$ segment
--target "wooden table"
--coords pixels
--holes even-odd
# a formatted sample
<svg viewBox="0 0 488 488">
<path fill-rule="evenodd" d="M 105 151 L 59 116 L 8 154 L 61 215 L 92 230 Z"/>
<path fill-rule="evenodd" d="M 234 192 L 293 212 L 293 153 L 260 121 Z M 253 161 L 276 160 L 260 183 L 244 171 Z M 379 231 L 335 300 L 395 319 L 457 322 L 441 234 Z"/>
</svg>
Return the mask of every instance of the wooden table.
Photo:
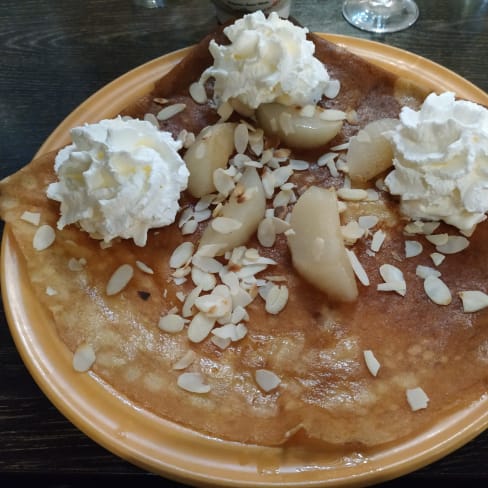
<svg viewBox="0 0 488 488">
<path fill-rule="evenodd" d="M 0 125 L 0 178 L 10 174 L 28 162 L 49 134 L 73 109 L 102 86 L 131 69 L 163 54 L 195 43 L 217 24 L 213 7 L 209 0 L 165 0 L 162 9 L 148 9 L 135 6 L 131 0 L 65 0 L 61 2 L 46 0 L 1 0 L 0 5 Z M 79 486 L 92 482 L 98 484 L 124 481 L 144 486 L 161 483 L 161 479 L 118 458 L 89 439 L 57 411 L 36 385 L 23 364 L 14 344 L 2 311 L 0 331 L 0 481 L 4 487 L 23 480 L 46 486 Z M 351 27 L 342 19 L 339 0 L 294 0 L 292 15 L 311 30 L 342 34 L 375 40 L 405 49 L 434 61 L 456 72 L 488 92 L 488 2 L 484 0 L 418 0 L 421 14 L 417 23 L 407 31 L 383 36 L 374 36 Z M 488 431 L 464 447 L 433 464 L 392 482 L 387 486 L 409 486 L 414 483 L 457 481 L 463 486 L 488 483 Z M 167 481 L 164 486 L 183 486 Z"/>
</svg>

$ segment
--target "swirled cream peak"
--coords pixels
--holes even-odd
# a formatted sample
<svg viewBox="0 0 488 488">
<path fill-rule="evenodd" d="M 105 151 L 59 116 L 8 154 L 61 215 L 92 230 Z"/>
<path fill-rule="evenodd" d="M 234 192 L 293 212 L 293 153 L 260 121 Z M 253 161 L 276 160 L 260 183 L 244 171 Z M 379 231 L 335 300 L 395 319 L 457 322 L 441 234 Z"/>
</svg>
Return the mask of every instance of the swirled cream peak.
<svg viewBox="0 0 488 488">
<path fill-rule="evenodd" d="M 391 194 L 401 196 L 401 211 L 413 219 L 443 221 L 456 227 L 466 234 L 470 234 L 479 222 L 484 221 L 488 208 L 488 109 L 469 101 L 456 100 L 453 93 L 447 92 L 440 95 L 430 93 L 418 112 L 406 107 L 402 109 L 398 126 L 388 134 L 394 148 L 394 170 L 386 177 L 385 182 Z"/>
<path fill-rule="evenodd" d="M 174 140 L 170 133 L 159 130 L 149 122 L 135 119 L 123 119 L 119 117 L 75 128 L 71 130 L 72 143 L 58 153 L 55 160 L 55 171 L 59 180 L 49 185 L 47 192 L 48 197 L 61 203 L 60 208 L 61 215 L 57 225 L 61 229 L 70 224 L 76 223 L 93 237 L 108 243 L 116 237 L 132 238 L 137 246 L 144 246 L 147 239 L 147 231 L 151 228 L 164 226 L 172 223 L 179 208 L 180 192 L 187 187 L 188 171 L 178 152 L 182 144 Z"/>
<path fill-rule="evenodd" d="M 326 67 L 314 55 L 315 45 L 306 38 L 308 30 L 297 26 L 285 19 L 280 18 L 276 12 L 272 12 L 267 18 L 261 10 L 245 15 L 223 30 L 231 44 L 221 46 L 212 40 L 209 49 L 214 59 L 214 64 L 202 73 L 201 82 L 213 77 L 215 81 L 214 90 L 214 100 L 217 105 L 235 98 L 247 107 L 254 109 L 263 103 L 278 102 L 287 105 L 296 104 L 301 105 L 314 104 L 321 99 L 328 88 L 330 80 Z M 332 83 L 337 86 L 337 80 Z"/>
</svg>

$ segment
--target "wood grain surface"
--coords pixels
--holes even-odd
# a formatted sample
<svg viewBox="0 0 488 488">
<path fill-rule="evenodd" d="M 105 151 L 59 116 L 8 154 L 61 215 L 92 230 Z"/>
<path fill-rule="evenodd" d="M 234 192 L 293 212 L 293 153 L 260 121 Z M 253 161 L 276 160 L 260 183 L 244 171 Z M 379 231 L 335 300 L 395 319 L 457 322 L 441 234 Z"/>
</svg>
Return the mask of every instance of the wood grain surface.
<svg viewBox="0 0 488 488">
<path fill-rule="evenodd" d="M 217 24 L 214 9 L 210 0 L 165 0 L 161 8 L 149 9 L 138 6 L 131 0 L 1 0 L 0 8 L 0 179 L 28 163 L 45 139 L 66 116 L 90 95 L 112 80 L 147 61 L 196 42 Z M 38 388 L 26 369 L 15 347 L 2 309 L 0 317 L 0 483 L 5 487 L 31 481 L 38 486 L 66 487 L 85 486 L 91 482 L 98 485 L 123 481 L 143 486 L 161 485 L 177 488 L 182 485 L 145 472 L 98 446 L 60 414 Z M 484 90 L 488 92 L 488 2 L 484 0 L 417 0 L 421 14 L 416 24 L 406 31 L 382 36 L 371 35 L 353 28 L 343 20 L 340 0 L 293 0 L 292 14 L 299 22 L 314 31 L 336 33 L 384 42 L 425 57 L 454 71 Z M 488 431 L 440 461 L 384 485 L 395 487 L 431 482 L 456 484 L 460 486 L 485 486 L 488 481 Z"/>
</svg>

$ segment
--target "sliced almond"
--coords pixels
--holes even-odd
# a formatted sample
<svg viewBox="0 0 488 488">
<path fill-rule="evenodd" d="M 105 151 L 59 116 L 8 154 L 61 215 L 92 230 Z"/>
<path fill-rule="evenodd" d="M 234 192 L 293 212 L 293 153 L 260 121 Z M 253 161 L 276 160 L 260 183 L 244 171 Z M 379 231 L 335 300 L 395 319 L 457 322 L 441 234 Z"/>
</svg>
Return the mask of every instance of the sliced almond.
<svg viewBox="0 0 488 488">
<path fill-rule="evenodd" d="M 162 121 L 166 120 L 183 111 L 186 109 L 186 104 L 182 103 L 177 103 L 175 104 L 166 106 L 166 107 L 159 111 L 157 115 L 156 114 L 157 119 Z"/>
<path fill-rule="evenodd" d="M 249 139 L 249 134 L 247 124 L 241 123 L 236 126 L 234 133 L 234 142 L 235 148 L 237 153 L 241 154 L 245 152 L 248 145 Z"/>
<path fill-rule="evenodd" d="M 202 342 L 210 333 L 215 323 L 215 319 L 211 318 L 207 315 L 201 312 L 199 312 L 194 316 L 189 325 L 188 330 L 188 337 L 191 342 L 198 343 Z"/>
<path fill-rule="evenodd" d="M 269 392 L 277 388 L 280 384 L 281 380 L 276 374 L 271 371 L 264 369 L 258 369 L 255 373 L 256 382 L 261 389 L 266 392 Z"/>
<path fill-rule="evenodd" d="M 371 374 L 376 377 L 380 368 L 380 364 L 378 360 L 376 358 L 371 350 L 364 350 L 363 353 L 366 365 Z"/>
<path fill-rule="evenodd" d="M 47 286 L 45 291 L 47 296 L 54 296 L 58 294 L 57 290 L 49 286 Z"/>
<path fill-rule="evenodd" d="M 421 278 L 424 279 L 430 276 L 440 277 L 441 276 L 441 272 L 431 267 L 423 265 L 418 265 L 416 268 L 416 275 Z"/>
<path fill-rule="evenodd" d="M 384 264 L 380 266 L 379 271 L 381 276 L 385 282 L 396 281 L 400 281 L 404 279 L 403 272 L 397 267 L 390 264 Z"/>
<path fill-rule="evenodd" d="M 150 113 L 146 113 L 144 116 L 144 120 L 150 123 L 155 127 L 159 129 L 159 123 L 157 118 L 154 114 Z"/>
<path fill-rule="evenodd" d="M 403 273 L 399 268 L 390 264 L 384 264 L 379 267 L 380 274 L 383 279 L 385 283 L 390 284 L 389 288 L 393 291 L 397 292 L 400 296 L 405 296 L 406 292 L 406 283 L 404 278 Z M 385 292 L 388 287 L 383 286 Z M 382 286 L 377 289 L 381 290 Z"/>
<path fill-rule="evenodd" d="M 267 268 L 267 264 L 252 264 L 244 266 L 243 266 L 236 272 L 237 276 L 241 279 L 252 278 L 254 278 L 254 276 Z"/>
<path fill-rule="evenodd" d="M 352 220 L 345 225 L 341 226 L 341 231 L 344 241 L 347 245 L 352 245 L 359 239 L 363 237 L 365 233 L 365 229 L 361 227 L 357 221 Z"/>
<path fill-rule="evenodd" d="M 216 259 L 212 257 L 203 255 L 197 252 L 192 259 L 192 264 L 197 267 L 201 270 L 208 273 L 218 273 L 222 270 L 223 266 L 221 262 Z"/>
<path fill-rule="evenodd" d="M 253 153 L 257 156 L 261 156 L 263 152 L 264 146 L 264 133 L 262 129 L 256 129 L 248 134 L 249 140 L 249 146 Z"/>
<path fill-rule="evenodd" d="M 231 316 L 231 323 L 237 324 L 238 323 L 244 321 L 248 321 L 249 319 L 249 315 L 245 308 L 241 306 L 236 306 L 233 310 Z"/>
<path fill-rule="evenodd" d="M 213 257 L 217 256 L 217 255 L 222 248 L 226 247 L 222 244 L 214 243 L 216 244 L 208 244 L 200 246 L 196 252 L 194 257 L 193 260 L 198 256 Z"/>
<path fill-rule="evenodd" d="M 224 122 L 228 120 L 234 111 L 234 108 L 231 103 L 227 102 L 224 102 L 218 107 L 217 112 L 220 117 L 220 121 L 218 122 Z"/>
<path fill-rule="evenodd" d="M 235 294 L 239 291 L 240 287 L 239 279 L 237 275 L 234 271 L 230 271 L 226 268 L 223 268 L 222 273 L 221 271 L 220 276 L 222 283 L 228 286 L 231 295 Z"/>
<path fill-rule="evenodd" d="M 213 181 L 215 188 L 223 197 L 227 197 L 235 188 L 235 183 L 234 179 L 230 173 L 222 168 L 217 168 L 213 174 Z"/>
<path fill-rule="evenodd" d="M 372 215 L 361 215 L 363 216 L 359 216 L 358 221 L 359 226 L 364 229 L 368 230 L 372 228 L 378 224 L 379 220 L 378 216 Z"/>
<path fill-rule="evenodd" d="M 32 224 L 33 225 L 38 226 L 40 222 L 41 213 L 37 212 L 24 211 L 20 218 L 25 221 Z"/>
<path fill-rule="evenodd" d="M 82 343 L 82 344 L 78 346 L 74 353 L 72 363 L 74 370 L 78 372 L 85 372 L 89 370 L 94 363 L 96 359 L 95 351 L 91 345 L 86 343 Z"/>
<path fill-rule="evenodd" d="M 204 376 L 198 372 L 187 372 L 179 375 L 177 381 L 177 385 L 182 389 L 192 393 L 204 394 L 209 392 L 211 389 L 210 385 L 206 384 Z"/>
<path fill-rule="evenodd" d="M 423 233 L 427 234 L 425 235 L 431 234 L 440 226 L 440 222 L 436 221 L 432 221 L 428 222 L 423 222 L 423 227 L 422 225 L 423 231 Z"/>
<path fill-rule="evenodd" d="M 195 306 L 208 317 L 213 318 L 217 318 L 225 316 L 232 311 L 232 299 L 228 287 L 224 285 L 217 285 L 211 294 L 203 295 L 195 299 Z M 221 293 L 221 289 L 226 289 L 227 293 Z"/>
<path fill-rule="evenodd" d="M 448 242 L 449 236 L 446 232 L 442 234 L 435 234 L 427 235 L 425 236 L 428 241 L 437 246 L 444 245 Z"/>
<path fill-rule="evenodd" d="M 182 235 L 188 235 L 192 234 L 196 231 L 198 227 L 198 223 L 196 220 L 192 219 L 188 221 L 182 226 L 181 231 Z"/>
<path fill-rule="evenodd" d="M 427 408 L 429 402 L 429 398 L 421 387 L 417 387 L 415 388 L 406 390 L 406 394 L 407 400 L 413 412 L 418 410 Z"/>
<path fill-rule="evenodd" d="M 196 299 L 200 294 L 202 290 L 201 286 L 197 286 L 183 299 L 182 316 L 185 317 L 191 317 L 194 313 L 193 309 Z"/>
<path fill-rule="evenodd" d="M 368 193 L 363 189 L 343 188 L 337 189 L 337 196 L 341 199 L 347 201 L 360 201 L 368 199 Z"/>
<path fill-rule="evenodd" d="M 232 299 L 233 307 L 245 307 L 251 303 L 255 297 L 254 292 L 254 287 L 247 290 L 242 287 L 240 287 L 237 292 L 232 294 Z M 232 321 L 232 314 L 228 321 Z"/>
<path fill-rule="evenodd" d="M 361 283 L 365 286 L 369 286 L 370 282 L 369 278 L 364 268 L 354 252 L 354 251 L 347 249 L 346 248 L 346 252 L 350 262 L 355 275 Z"/>
<path fill-rule="evenodd" d="M 181 302 L 184 302 L 186 298 L 186 297 L 185 293 L 181 291 L 177 291 L 175 295 L 177 299 Z M 167 290 L 164 290 L 164 295 L 166 298 L 167 294 Z"/>
<path fill-rule="evenodd" d="M 177 140 L 182 142 L 184 148 L 187 149 L 195 142 L 196 137 L 194 133 L 192 132 L 187 131 L 186 129 L 182 129 L 179 133 L 177 137 Z M 155 122 L 156 127 L 160 128 L 159 127 L 156 116 L 153 116 Z"/>
<path fill-rule="evenodd" d="M 170 313 L 164 316 L 160 317 L 159 321 L 158 326 L 162 331 L 172 333 L 177 333 L 182 331 L 185 325 L 188 321 L 179 315 Z"/>
<path fill-rule="evenodd" d="M 191 271 L 191 267 L 187 265 L 183 266 L 185 267 L 178 268 L 170 275 L 174 278 L 179 279 L 188 275 Z"/>
<path fill-rule="evenodd" d="M 193 215 L 193 210 L 191 207 L 187 207 L 182 210 L 182 211 L 179 217 L 178 223 L 178 227 L 182 227 L 185 223 L 191 219 Z"/>
<path fill-rule="evenodd" d="M 309 162 L 303 160 L 291 159 L 290 162 L 290 166 L 292 170 L 297 171 L 301 171 L 308 170 L 310 166 Z"/>
<path fill-rule="evenodd" d="M 128 264 L 123 264 L 117 268 L 117 269 L 112 275 L 107 284 L 106 289 L 106 294 L 110 296 L 114 295 L 122 291 L 127 285 L 132 278 L 134 273 L 134 270 L 132 266 Z"/>
<path fill-rule="evenodd" d="M 215 335 L 211 337 L 210 341 L 222 350 L 224 350 L 230 345 L 232 341 L 229 339 L 223 339 Z"/>
<path fill-rule="evenodd" d="M 196 354 L 193 350 L 189 349 L 184 355 L 173 364 L 172 369 L 175 370 L 181 370 L 185 369 L 191 365 L 195 360 L 196 358 Z"/>
<path fill-rule="evenodd" d="M 51 246 L 54 242 L 56 237 L 54 228 L 49 225 L 46 224 L 39 226 L 34 235 L 33 242 L 33 246 L 35 250 L 40 251 L 44 250 Z"/>
<path fill-rule="evenodd" d="M 444 244 L 436 246 L 436 250 L 441 253 L 446 254 L 454 254 L 462 251 L 469 246 L 469 241 L 466 237 L 462 236 L 449 236 L 447 242 Z"/>
<path fill-rule="evenodd" d="M 271 247 L 274 245 L 276 238 L 276 234 L 275 229 L 272 218 L 265 218 L 261 220 L 258 226 L 257 233 L 257 237 L 260 244 L 264 247 Z"/>
<path fill-rule="evenodd" d="M 280 187 L 285 184 L 288 180 L 293 174 L 293 170 L 290 164 L 285 166 L 282 166 L 274 170 L 273 169 L 274 183 L 275 187 Z"/>
<path fill-rule="evenodd" d="M 319 157 L 317 161 L 317 165 L 320 167 L 329 165 L 329 163 L 332 163 L 334 168 L 335 168 L 335 161 L 338 156 L 338 153 L 334 152 L 327 152 Z M 337 174 L 333 174 L 332 176 L 339 176 L 338 172 Z"/>
<path fill-rule="evenodd" d="M 403 280 L 393 280 L 388 282 L 380 283 L 377 286 L 377 290 L 380 291 L 394 291 L 403 296 L 406 294 L 406 282 Z"/>
<path fill-rule="evenodd" d="M 439 305 L 449 305 L 452 300 L 452 296 L 450 291 L 446 284 L 439 278 L 431 275 L 426 277 L 424 281 L 424 289 L 428 297 L 435 303 Z"/>
<path fill-rule="evenodd" d="M 229 323 L 222 326 L 214 328 L 211 332 L 215 336 L 225 340 L 228 339 L 234 342 L 238 341 L 244 338 L 247 333 L 247 329 L 245 325 L 240 323 L 236 324 Z"/>
<path fill-rule="evenodd" d="M 153 100 L 153 102 L 159 105 L 167 105 L 165 104 L 169 103 L 169 99 L 162 97 L 154 97 Z"/>
<path fill-rule="evenodd" d="M 274 208 L 285 207 L 296 198 L 292 190 L 280 190 L 276 195 L 273 200 L 273 206 Z"/>
<path fill-rule="evenodd" d="M 136 261 L 136 266 L 142 271 L 147 274 L 153 275 L 154 274 L 154 270 L 144 263 L 140 261 Z"/>
<path fill-rule="evenodd" d="M 371 188 L 367 188 L 369 189 L 366 189 L 367 195 L 368 195 L 366 200 L 369 201 L 378 201 L 379 199 L 379 193 L 375 190 Z"/>
<path fill-rule="evenodd" d="M 271 152 L 265 156 L 263 152 L 263 162 L 265 161 L 268 166 L 275 169 L 279 167 L 281 163 L 289 159 L 291 154 L 291 149 L 283 147 L 279 147 L 263 151 L 267 153 L 269 151 Z"/>
<path fill-rule="evenodd" d="M 430 235 L 440 226 L 440 222 L 433 222 L 413 221 L 406 225 L 404 229 L 406 234 L 419 234 Z"/>
<path fill-rule="evenodd" d="M 174 278 L 173 281 L 175 285 L 180 286 L 184 284 L 187 280 L 187 278 L 185 277 L 181 277 L 179 278 Z"/>
<path fill-rule="evenodd" d="M 212 211 L 211 210 L 207 208 L 208 209 L 204 209 L 197 211 L 195 211 L 193 215 L 193 219 L 198 223 L 202 222 L 209 219 L 212 215 Z"/>
<path fill-rule="evenodd" d="M 175 249 L 170 257 L 169 263 L 170 267 L 175 269 L 182 267 L 187 264 L 190 260 L 192 256 L 194 248 L 193 242 L 186 241 L 182 243 Z"/>
<path fill-rule="evenodd" d="M 280 234 L 285 232 L 291 228 L 290 223 L 286 220 L 281 219 L 273 216 L 271 218 L 273 222 L 274 227 L 276 234 Z"/>
<path fill-rule="evenodd" d="M 440 253 L 434 252 L 435 253 L 431 253 L 430 256 L 434 264 L 434 265 L 439 266 L 444 260 L 446 256 Z"/>
<path fill-rule="evenodd" d="M 191 271 L 191 275 L 193 283 L 197 286 L 201 287 L 202 291 L 209 291 L 215 288 L 216 284 L 217 284 L 217 280 L 214 274 L 204 271 L 194 266 Z"/>
<path fill-rule="evenodd" d="M 336 121 L 341 121 L 345 119 L 346 119 L 346 113 L 340 110 L 330 109 L 324 109 L 326 110 L 319 111 L 319 117 L 321 120 Z"/>
<path fill-rule="evenodd" d="M 195 102 L 199 104 L 203 104 L 207 102 L 207 96 L 204 85 L 201 83 L 195 82 L 190 85 L 189 90 L 190 95 Z"/>
<path fill-rule="evenodd" d="M 265 169 L 261 175 L 261 179 L 265 195 L 267 199 L 271 199 L 273 197 L 275 188 L 275 181 L 274 176 L 272 172 L 266 168 Z"/>
<path fill-rule="evenodd" d="M 284 285 L 273 285 L 269 291 L 266 297 L 265 304 L 265 309 L 267 313 L 273 314 L 277 314 L 283 310 L 287 303 L 288 299 L 288 288 Z"/>
<path fill-rule="evenodd" d="M 385 232 L 380 229 L 379 228 L 373 235 L 371 243 L 371 250 L 375 252 L 379 251 L 386 237 L 386 236 Z"/>
<path fill-rule="evenodd" d="M 488 296 L 486 293 L 476 290 L 471 290 L 467 291 L 462 291 L 458 294 L 462 301 L 463 307 L 464 312 L 470 313 L 472 312 L 476 312 L 485 308 L 488 307 Z"/>
<path fill-rule="evenodd" d="M 417 256 L 421 254 L 423 250 L 423 247 L 421 243 L 417 241 L 411 240 L 406 240 L 405 243 L 405 258 L 409 258 Z"/>
<path fill-rule="evenodd" d="M 339 80 L 335 79 L 333 79 L 328 82 L 326 87 L 324 93 L 327 98 L 333 99 L 339 94 L 341 85 Z"/>
</svg>

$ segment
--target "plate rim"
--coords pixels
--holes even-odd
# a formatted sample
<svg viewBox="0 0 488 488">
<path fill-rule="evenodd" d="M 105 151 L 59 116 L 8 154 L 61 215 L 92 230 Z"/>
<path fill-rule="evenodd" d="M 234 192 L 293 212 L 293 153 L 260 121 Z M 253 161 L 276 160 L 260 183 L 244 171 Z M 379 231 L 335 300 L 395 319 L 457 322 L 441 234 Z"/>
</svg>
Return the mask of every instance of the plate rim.
<svg viewBox="0 0 488 488">
<path fill-rule="evenodd" d="M 454 417 L 466 417 L 470 419 L 463 429 L 452 432 L 439 443 L 385 466 L 339 478 L 327 478 L 310 481 L 288 481 L 279 476 L 273 482 L 269 478 L 260 480 L 248 480 L 225 477 L 217 478 L 159 459 L 157 463 L 150 455 L 135 452 L 134 447 L 122 446 L 119 438 L 112 433 L 101 432 L 98 423 L 79 413 L 76 404 L 68 403 L 61 396 L 60 385 L 50 380 L 53 364 L 44 364 L 45 358 L 35 354 L 35 335 L 29 334 L 31 311 L 22 310 L 23 294 L 30 292 L 21 280 L 22 268 L 21 257 L 11 234 L 10 226 L 6 224 L 2 238 L 1 257 L 1 281 L 2 295 L 7 322 L 18 351 L 29 372 L 42 391 L 63 415 L 84 434 L 117 456 L 141 468 L 183 483 L 190 483 L 197 486 L 222 486 L 237 487 L 243 485 L 256 487 L 274 485 L 294 487 L 345 486 L 362 486 L 399 477 L 434 462 L 469 442 L 488 427 L 488 395 L 459 412 Z M 127 105 L 127 101 L 117 104 L 121 91 L 130 92 L 132 98 L 147 93 L 152 88 L 154 81 L 172 68 L 194 46 L 188 46 L 151 60 L 125 73 L 99 89 L 76 108 L 58 125 L 38 150 L 35 157 L 59 148 L 59 141 L 69 141 L 68 129 L 78 124 L 80 119 L 90 123 L 101 119 L 100 105 L 110 99 L 111 112 L 104 112 L 103 117 L 110 118 Z M 434 83 L 444 90 L 461 85 L 461 95 L 488 106 L 488 95 L 469 81 L 445 67 L 411 52 L 375 41 L 335 34 L 315 33 L 356 53 L 391 71 L 404 71 L 415 67 L 413 81 L 426 81 L 423 71 L 427 69 L 435 73 Z M 147 413 L 150 419 L 175 429 L 175 435 L 197 435 L 198 445 L 206 442 L 209 438 Z M 111 388 L 91 373 L 78 379 L 97 383 L 106 392 Z M 232 449 L 240 449 L 243 445 L 210 438 L 216 449 L 224 444 Z M 20 280 L 15 281 L 15 286 L 7 279 L 10 272 Z M 113 390 L 110 394 L 122 402 L 124 400 Z M 433 428 L 430 436 L 441 435 Z M 68 359 L 68 350 L 59 352 Z M 402 59 L 402 65 L 398 67 L 398 59 Z M 79 392 L 75 391 L 72 402 Z M 70 379 L 76 376 L 72 373 Z"/>
</svg>

